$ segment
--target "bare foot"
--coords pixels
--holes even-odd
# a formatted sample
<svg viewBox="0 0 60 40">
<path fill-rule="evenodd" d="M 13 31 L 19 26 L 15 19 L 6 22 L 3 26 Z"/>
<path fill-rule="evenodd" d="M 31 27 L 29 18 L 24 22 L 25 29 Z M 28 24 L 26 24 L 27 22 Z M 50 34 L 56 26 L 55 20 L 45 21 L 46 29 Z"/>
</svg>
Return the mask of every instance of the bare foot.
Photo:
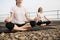
<svg viewBox="0 0 60 40">
<path fill-rule="evenodd" d="M 41 24 L 41 26 L 46 26 L 46 24 Z"/>
</svg>

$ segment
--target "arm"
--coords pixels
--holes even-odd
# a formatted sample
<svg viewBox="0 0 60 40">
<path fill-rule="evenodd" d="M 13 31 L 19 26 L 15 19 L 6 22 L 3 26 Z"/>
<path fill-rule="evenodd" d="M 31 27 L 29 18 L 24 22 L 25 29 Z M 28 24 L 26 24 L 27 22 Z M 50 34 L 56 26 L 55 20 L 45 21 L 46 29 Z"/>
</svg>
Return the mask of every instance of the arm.
<svg viewBox="0 0 60 40">
<path fill-rule="evenodd" d="M 38 22 L 40 20 L 39 17 L 35 17 L 34 20 L 34 21 Z"/>
<path fill-rule="evenodd" d="M 11 22 L 12 21 L 14 17 L 14 13 L 10 12 L 10 17 L 6 19 L 5 20 L 6 24 L 8 22 Z"/>
<path fill-rule="evenodd" d="M 25 13 L 25 16 L 28 21 L 30 21 L 30 17 L 26 14 L 28 13 Z"/>
<path fill-rule="evenodd" d="M 47 19 L 48 21 L 52 21 L 50 20 L 45 16 L 44 15 L 45 19 Z"/>
<path fill-rule="evenodd" d="M 38 14 L 35 15 L 37 16 L 33 19 L 37 22 L 41 19 L 38 17 Z"/>
</svg>

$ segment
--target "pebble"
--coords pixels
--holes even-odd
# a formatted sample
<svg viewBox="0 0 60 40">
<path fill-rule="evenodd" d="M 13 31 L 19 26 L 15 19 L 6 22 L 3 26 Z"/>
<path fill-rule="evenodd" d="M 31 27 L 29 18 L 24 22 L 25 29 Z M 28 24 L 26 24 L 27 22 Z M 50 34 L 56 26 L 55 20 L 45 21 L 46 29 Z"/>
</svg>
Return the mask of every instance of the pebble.
<svg viewBox="0 0 60 40">
<path fill-rule="evenodd" d="M 22 32 L 9 33 L 5 33 L 3 31 L 0 35 L 0 40 L 60 40 L 60 30 L 54 29 L 47 29 L 49 30 L 44 30 L 34 31 Z"/>
</svg>

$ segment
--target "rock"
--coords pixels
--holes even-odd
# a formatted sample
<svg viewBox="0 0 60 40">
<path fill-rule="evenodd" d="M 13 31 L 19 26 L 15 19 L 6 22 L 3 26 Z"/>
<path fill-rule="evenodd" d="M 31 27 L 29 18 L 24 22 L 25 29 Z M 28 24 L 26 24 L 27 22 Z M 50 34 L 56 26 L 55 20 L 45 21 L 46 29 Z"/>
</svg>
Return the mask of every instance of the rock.
<svg viewBox="0 0 60 40">
<path fill-rule="evenodd" d="M 36 31 L 33 27 L 34 30 L 32 31 L 19 32 L 11 33 L 3 33 L 5 32 L 0 33 L 0 40 L 60 40 L 60 26 L 57 26 L 57 29 L 50 29 L 46 28 L 45 30 L 45 27 L 41 29 L 40 27 L 40 25 L 38 28 L 41 30 L 37 30 L 37 28 L 36 26 Z"/>
<path fill-rule="evenodd" d="M 5 35 L 4 31 L 2 34 L 1 32 L 1 36 L 4 37 Z"/>
<path fill-rule="evenodd" d="M 43 40 L 49 40 L 47 38 L 43 38 Z"/>
<path fill-rule="evenodd" d="M 56 35 L 52 35 L 55 40 L 57 37 Z"/>
<path fill-rule="evenodd" d="M 26 40 L 26 37 L 20 37 L 17 39 L 22 40 Z"/>
<path fill-rule="evenodd" d="M 53 38 L 52 37 L 48 37 L 48 40 L 53 40 Z"/>
</svg>

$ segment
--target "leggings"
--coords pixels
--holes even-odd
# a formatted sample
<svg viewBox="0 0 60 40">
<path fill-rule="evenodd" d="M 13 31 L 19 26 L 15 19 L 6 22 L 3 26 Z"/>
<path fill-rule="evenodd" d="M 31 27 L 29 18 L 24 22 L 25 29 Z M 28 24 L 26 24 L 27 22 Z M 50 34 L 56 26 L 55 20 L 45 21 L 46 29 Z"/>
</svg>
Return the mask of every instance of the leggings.
<svg viewBox="0 0 60 40">
<path fill-rule="evenodd" d="M 41 20 L 36 23 L 38 25 L 44 24 L 48 25 L 52 22 L 48 21 L 44 21 L 42 22 Z"/>
</svg>

